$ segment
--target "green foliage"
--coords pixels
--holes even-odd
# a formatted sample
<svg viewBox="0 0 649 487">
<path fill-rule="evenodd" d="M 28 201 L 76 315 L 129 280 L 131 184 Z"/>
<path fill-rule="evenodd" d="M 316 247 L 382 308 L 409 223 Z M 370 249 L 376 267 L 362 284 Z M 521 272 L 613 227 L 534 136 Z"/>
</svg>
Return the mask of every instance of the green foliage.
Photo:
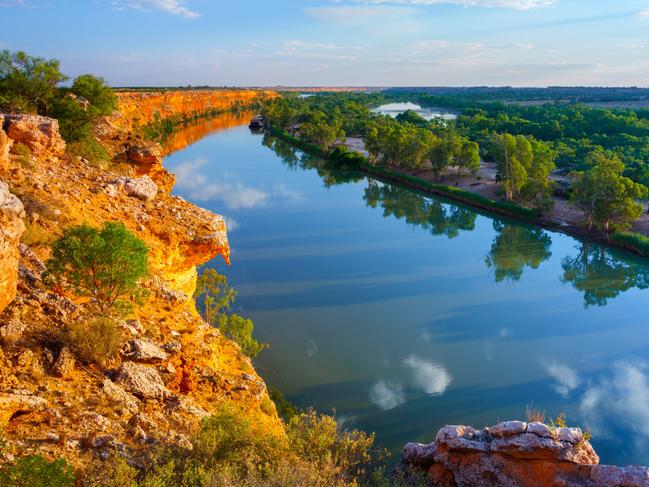
<svg viewBox="0 0 649 487">
<path fill-rule="evenodd" d="M 26 456 L 18 460 L 15 464 L 6 466 L 0 469 L 0 485 L 8 487 L 70 487 L 74 485 L 76 479 L 73 469 L 62 459 L 58 459 L 49 463 L 45 458 L 38 456 Z"/>
<path fill-rule="evenodd" d="M 110 161 L 110 156 L 106 149 L 93 137 L 90 136 L 67 144 L 66 149 L 68 154 L 74 156 L 78 156 L 88 161 L 93 164 L 98 165 Z"/>
<path fill-rule="evenodd" d="M 252 320 L 244 318 L 236 314 L 230 314 L 221 323 L 219 328 L 226 337 L 232 340 L 240 346 L 244 354 L 249 357 L 254 358 L 263 350 L 269 347 L 267 344 L 257 342 L 252 336 L 254 328 Z"/>
<path fill-rule="evenodd" d="M 605 230 L 616 229 L 624 230 L 629 228 L 632 222 L 642 214 L 643 206 L 635 200 L 646 198 L 649 191 L 645 186 L 641 185 L 622 175 L 625 166 L 616 156 L 610 157 L 599 150 L 590 155 L 589 162 L 592 167 L 589 171 L 574 173 L 575 179 L 570 197 L 572 203 L 584 212 L 588 229 L 594 226 Z"/>
<path fill-rule="evenodd" d="M 649 256 L 649 237 L 636 232 L 615 232 L 608 237 L 618 245 L 637 252 L 645 256 Z"/>
<path fill-rule="evenodd" d="M 246 356 L 254 358 L 264 349 L 269 348 L 267 344 L 257 342 L 253 337 L 254 325 L 252 321 L 230 312 L 230 308 L 236 297 L 236 291 L 228 286 L 226 277 L 217 273 L 214 269 L 208 268 L 198 277 L 196 295 L 202 299 L 202 314 L 205 321 L 220 329 L 224 336 L 232 340 L 239 345 Z"/>
<path fill-rule="evenodd" d="M 288 401 L 279 389 L 270 387 L 269 392 L 270 399 L 275 403 L 276 409 L 280 417 L 286 421 L 290 421 L 292 418 L 298 414 L 298 410 L 295 405 Z"/>
<path fill-rule="evenodd" d="M 26 145 L 22 143 L 14 143 L 11 149 L 11 152 L 16 155 L 25 157 L 29 157 L 33 154 L 32 153 L 31 149 Z"/>
<path fill-rule="evenodd" d="M 208 486 L 311 486 L 315 487 L 373 485 L 388 485 L 386 478 L 382 476 L 385 453 L 375 448 L 373 436 L 357 431 L 341 431 L 334 418 L 309 411 L 294 417 L 286 427 L 286 436 L 264 430 L 263 426 L 246 419 L 246 412 L 226 403 L 216 414 L 203 420 L 200 430 L 192 439 L 192 450 L 162 446 L 151 448 L 145 467 L 140 473 L 137 483 L 121 483 L 125 487 Z M 85 480 L 91 486 L 104 487 L 108 475 L 94 469 Z M 130 482 L 132 477 L 125 474 L 126 479 Z M 117 469 L 108 467 L 111 472 Z"/>
<path fill-rule="evenodd" d="M 101 313 L 107 313 L 112 310 L 123 308 L 127 310 L 131 303 L 126 298 L 139 296 L 141 292 L 138 288 L 138 283 L 147 273 L 147 258 L 148 250 L 145 244 L 121 223 L 108 222 L 99 230 L 86 225 L 67 228 L 61 237 L 52 245 L 52 256 L 47 263 L 48 273 L 62 285 L 72 288 L 77 294 L 91 297 Z"/>
<path fill-rule="evenodd" d="M 74 353 L 75 356 L 83 362 L 102 366 L 117 356 L 120 344 L 119 339 L 119 332 L 115 320 L 108 317 L 98 317 L 86 319 L 78 320 L 68 326 L 63 337 L 64 343 L 68 345 Z"/>
<path fill-rule="evenodd" d="M 137 476 L 138 472 L 135 468 L 130 466 L 126 460 L 115 453 L 107 462 L 103 460 L 94 462 L 84 473 L 84 480 L 83 485 L 86 487 L 138 487 Z"/>
<path fill-rule="evenodd" d="M 11 52 L 3 49 L 0 53 L 0 110 L 7 112 L 18 113 L 22 112 L 49 115 L 52 103 L 59 95 L 58 85 L 69 78 L 59 71 L 60 61 L 30 56 L 24 52 Z"/>
</svg>

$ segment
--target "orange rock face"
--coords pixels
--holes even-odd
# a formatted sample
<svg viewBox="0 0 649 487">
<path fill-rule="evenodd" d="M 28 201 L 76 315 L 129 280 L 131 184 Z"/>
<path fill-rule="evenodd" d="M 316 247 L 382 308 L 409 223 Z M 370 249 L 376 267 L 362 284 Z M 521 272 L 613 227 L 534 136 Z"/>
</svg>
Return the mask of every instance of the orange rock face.
<svg viewBox="0 0 649 487">
<path fill-rule="evenodd" d="M 0 314 L 15 297 L 17 288 L 20 238 L 25 229 L 22 219 L 24 215 L 23 205 L 17 197 L 9 192 L 9 186 L 0 180 Z"/>
<path fill-rule="evenodd" d="M 225 90 L 192 90 L 149 92 L 118 92 L 119 111 L 123 116 L 114 122 L 119 125 L 131 127 L 136 124 L 142 126 L 154 121 L 156 115 L 162 119 L 179 116 L 185 118 L 214 111 L 226 111 L 237 105 L 246 106 L 251 104 L 258 100 L 272 98 L 278 96 L 276 92 L 268 90 Z"/>
<path fill-rule="evenodd" d="M 21 143 L 27 146 L 33 153 L 37 153 L 39 157 L 43 157 L 47 155 L 59 157 L 64 154 L 66 145 L 59 133 L 59 125 L 57 120 L 36 115 L 22 114 L 6 114 L 4 117 L 4 129 L 9 137 L 16 143 Z"/>
</svg>

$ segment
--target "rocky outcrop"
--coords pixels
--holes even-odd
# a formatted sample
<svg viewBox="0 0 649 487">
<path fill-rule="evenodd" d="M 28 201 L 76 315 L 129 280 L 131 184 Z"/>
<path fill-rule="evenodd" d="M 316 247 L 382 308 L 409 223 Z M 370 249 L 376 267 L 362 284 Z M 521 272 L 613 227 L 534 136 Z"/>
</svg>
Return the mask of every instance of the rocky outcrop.
<svg viewBox="0 0 649 487">
<path fill-rule="evenodd" d="M 23 204 L 16 196 L 9 192 L 9 186 L 0 180 L 0 314 L 14 298 L 17 290 L 18 268 L 20 254 L 19 250 L 20 240 L 25 228 L 22 218 L 24 214 Z"/>
<path fill-rule="evenodd" d="M 13 144 L 13 140 L 7 135 L 3 128 L 4 124 L 4 115 L 0 114 L 0 172 L 8 170 L 9 166 L 9 153 Z"/>
<path fill-rule="evenodd" d="M 142 399 L 156 399 L 160 400 L 170 395 L 170 391 L 166 388 L 164 383 L 158 372 L 155 369 L 131 362 L 124 362 L 118 371 L 116 377 L 116 383 L 122 386 L 125 390 Z"/>
<path fill-rule="evenodd" d="M 528 423 L 517 421 L 507 421 L 480 431 L 468 426 L 447 426 L 439 430 L 434 443 L 426 445 L 414 443 L 406 444 L 401 459 L 404 465 L 427 473 L 430 485 L 444 487 L 486 487 L 501 486 L 522 487 L 581 486 L 586 487 L 607 486 L 630 487 L 649 486 L 649 467 L 618 467 L 598 465 L 599 458 L 579 428 L 553 428 L 541 423 Z"/>
<path fill-rule="evenodd" d="M 57 120 L 50 118 L 37 115 L 23 114 L 4 114 L 3 129 L 14 143 L 20 143 L 26 145 L 34 153 L 38 153 L 40 158 L 49 155 L 59 157 L 64 154 L 66 145 L 59 132 L 59 124 Z"/>
<path fill-rule="evenodd" d="M 138 178 L 120 177 L 113 181 L 103 189 L 110 196 L 115 197 L 121 189 L 126 195 L 146 201 L 154 199 L 158 192 L 158 187 L 154 181 L 147 175 Z"/>
</svg>

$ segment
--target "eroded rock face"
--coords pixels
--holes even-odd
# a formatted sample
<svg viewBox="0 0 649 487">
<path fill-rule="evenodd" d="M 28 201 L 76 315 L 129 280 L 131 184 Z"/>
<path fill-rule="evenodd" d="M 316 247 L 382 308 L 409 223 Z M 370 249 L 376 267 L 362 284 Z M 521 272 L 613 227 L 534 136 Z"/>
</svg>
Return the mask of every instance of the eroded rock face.
<svg viewBox="0 0 649 487">
<path fill-rule="evenodd" d="M 19 249 L 20 239 L 25 229 L 22 219 L 24 215 L 24 208 L 22 202 L 14 195 L 10 193 L 8 185 L 0 180 L 0 314 L 14 298 L 16 294 L 20 253 Z"/>
<path fill-rule="evenodd" d="M 48 154 L 59 157 L 64 155 L 66 145 L 59 133 L 59 124 L 57 120 L 50 118 L 37 115 L 23 114 L 4 114 L 3 127 L 9 138 L 16 143 L 21 143 L 29 147 L 31 151 L 40 155 Z"/>
<path fill-rule="evenodd" d="M 0 114 L 0 172 L 7 170 L 9 167 L 9 153 L 11 148 L 14 142 L 11 140 L 3 129 L 4 121 L 4 115 Z"/>
<path fill-rule="evenodd" d="M 649 486 L 649 467 L 618 467 L 598 465 L 599 458 L 579 428 L 551 428 L 541 423 L 528 423 L 517 421 L 507 421 L 480 431 L 468 426 L 446 426 L 438 432 L 435 442 L 428 445 L 412 443 L 405 446 L 402 455 L 402 462 L 406 465 L 428 473 L 431 485 L 448 487 L 463 486 L 479 487 L 504 486 L 536 487 L 551 486 L 609 486 L 628 487 Z"/>
</svg>

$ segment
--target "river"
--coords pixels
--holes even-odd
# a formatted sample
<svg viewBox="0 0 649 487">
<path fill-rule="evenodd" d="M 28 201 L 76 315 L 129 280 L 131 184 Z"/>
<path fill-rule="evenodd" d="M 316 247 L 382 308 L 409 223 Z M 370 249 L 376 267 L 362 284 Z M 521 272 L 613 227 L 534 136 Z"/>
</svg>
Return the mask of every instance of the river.
<svg viewBox="0 0 649 487">
<path fill-rule="evenodd" d="M 580 241 L 565 235 L 494 218 L 442 200 L 356 174 L 332 173 L 324 163 L 265 135 L 250 133 L 242 117 L 187 130 L 192 145 L 168 155 L 164 165 L 178 177 L 175 193 L 226 217 L 232 253 L 232 267 L 215 258 L 212 263 L 239 292 L 234 311 L 254 320 L 258 339 L 271 344 L 254 362 L 261 375 L 297 405 L 335 413 L 343 425 L 376 432 L 378 442 L 396 453 L 408 441 L 431 442 L 438 428 L 446 424 L 470 424 L 479 428 L 506 419 L 524 419 L 527 405 L 545 411 L 547 420 L 565 412 L 569 424 L 589 427 L 602 462 L 616 464 L 649 463 L 649 314 L 647 310 L 649 263 L 630 254 Z"/>
</svg>

